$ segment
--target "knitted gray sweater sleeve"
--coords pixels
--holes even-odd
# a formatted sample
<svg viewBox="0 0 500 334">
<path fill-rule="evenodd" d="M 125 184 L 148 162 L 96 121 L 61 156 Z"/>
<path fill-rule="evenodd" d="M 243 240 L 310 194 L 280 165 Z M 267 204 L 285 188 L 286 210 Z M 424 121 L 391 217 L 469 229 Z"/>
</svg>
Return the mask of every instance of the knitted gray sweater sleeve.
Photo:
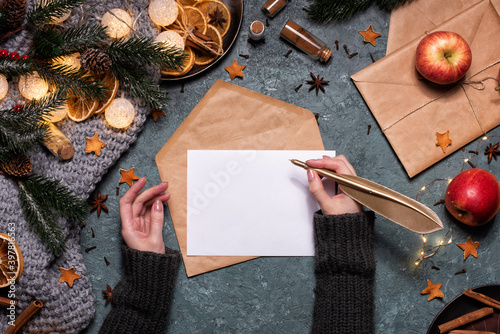
<svg viewBox="0 0 500 334">
<path fill-rule="evenodd" d="M 117 333 L 115 334 L 142 333 L 154 334 L 159 333 L 164 333 L 171 299 L 177 274 L 177 270 L 180 260 L 180 252 L 166 248 L 165 255 L 148 252 L 142 252 L 123 246 L 122 251 L 125 272 L 122 278 L 113 291 L 112 304 L 112 309 L 106 318 L 99 332 L 100 334 Z"/>
<path fill-rule="evenodd" d="M 317 212 L 314 217 L 315 241 L 316 252 L 315 261 L 316 284 L 313 317 L 312 333 L 365 334 L 374 333 L 374 324 L 373 317 L 374 309 L 373 288 L 375 269 L 375 262 L 373 252 L 373 234 L 374 212 L 364 212 L 355 214 L 333 215 L 325 216 Z"/>
</svg>

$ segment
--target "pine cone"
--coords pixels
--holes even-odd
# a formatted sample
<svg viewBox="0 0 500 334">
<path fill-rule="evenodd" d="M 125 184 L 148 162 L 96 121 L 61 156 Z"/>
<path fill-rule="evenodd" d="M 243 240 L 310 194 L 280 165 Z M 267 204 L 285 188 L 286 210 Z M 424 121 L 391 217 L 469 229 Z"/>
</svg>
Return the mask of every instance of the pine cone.
<svg viewBox="0 0 500 334">
<path fill-rule="evenodd" d="M 26 176 L 31 172 L 33 167 L 31 161 L 25 156 L 18 156 L 10 160 L 0 162 L 0 169 L 6 174 L 10 176 L 19 177 Z"/>
<path fill-rule="evenodd" d="M 111 60 L 107 54 L 98 48 L 89 48 L 80 56 L 80 60 L 83 67 L 87 70 L 95 74 L 99 75 L 104 73 L 109 70 L 112 64 Z"/>
<path fill-rule="evenodd" d="M 26 8 L 27 0 L 3 0 L 0 4 L 0 8 L 6 16 L 5 26 L 1 28 L 5 28 L 5 31 L 11 31 L 19 27 L 23 22 L 26 12 Z"/>
</svg>

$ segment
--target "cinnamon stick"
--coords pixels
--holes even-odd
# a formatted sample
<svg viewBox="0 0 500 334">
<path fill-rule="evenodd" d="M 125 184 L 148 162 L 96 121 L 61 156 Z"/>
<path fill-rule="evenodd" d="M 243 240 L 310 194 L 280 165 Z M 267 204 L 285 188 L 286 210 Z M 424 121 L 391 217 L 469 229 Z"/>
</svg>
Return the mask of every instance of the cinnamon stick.
<svg viewBox="0 0 500 334">
<path fill-rule="evenodd" d="M 453 330 L 448 333 L 449 334 L 497 334 L 494 332 L 489 331 L 471 330 Z"/>
<path fill-rule="evenodd" d="M 13 324 L 14 325 L 9 326 L 5 332 L 5 334 L 13 334 L 18 333 L 27 321 L 31 319 L 43 306 L 42 302 L 38 300 L 35 300 L 17 317 Z"/>
<path fill-rule="evenodd" d="M 467 288 L 463 293 L 463 295 L 467 296 L 483 303 L 487 305 L 500 310 L 500 302 L 492 298 L 480 293 L 475 292 L 471 290 L 467 287 Z"/>
<path fill-rule="evenodd" d="M 15 300 L 3 297 L 0 297 L 0 305 L 5 306 L 9 306 L 13 305 L 15 306 L 17 305 L 17 301 Z"/>
<path fill-rule="evenodd" d="M 450 321 L 440 325 L 438 327 L 440 333 L 446 333 L 452 330 L 464 325 L 475 321 L 493 313 L 493 308 L 489 307 L 485 307 L 478 310 L 468 313 Z"/>
</svg>

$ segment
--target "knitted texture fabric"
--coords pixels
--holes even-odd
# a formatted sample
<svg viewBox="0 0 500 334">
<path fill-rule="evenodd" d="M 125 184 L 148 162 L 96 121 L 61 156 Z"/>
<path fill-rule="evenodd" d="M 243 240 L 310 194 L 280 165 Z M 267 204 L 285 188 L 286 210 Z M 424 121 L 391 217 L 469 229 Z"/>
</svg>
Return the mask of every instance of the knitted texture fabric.
<svg viewBox="0 0 500 334">
<path fill-rule="evenodd" d="M 0 175 L 0 232 L 6 232 L 8 226 L 14 226 L 15 238 L 21 249 L 24 259 L 24 271 L 20 279 L 15 285 L 15 297 L 18 301 L 16 316 L 34 300 L 41 300 L 45 306 L 23 328 L 23 333 L 77 333 L 88 326 L 95 313 L 95 297 L 92 291 L 89 275 L 84 263 L 79 242 L 81 225 L 61 218 L 59 222 L 67 238 L 67 250 L 57 258 L 45 248 L 25 220 L 18 198 L 18 190 L 14 182 Z M 107 125 L 103 114 L 93 116 L 84 122 L 78 123 L 66 120 L 57 126 L 73 142 L 75 149 L 74 157 L 68 161 L 61 161 L 42 146 L 28 155 L 34 167 L 32 172 L 59 180 L 83 199 L 87 199 L 106 172 L 129 147 L 136 140 L 150 110 L 129 96 L 125 96 L 136 106 L 137 115 L 131 126 L 125 130 L 116 130 Z M 129 1 L 113 0 L 103 1 L 87 1 L 83 6 L 74 10 L 71 17 L 63 25 L 74 25 L 80 22 L 99 22 L 105 12 L 110 9 L 119 8 L 127 10 L 135 18 L 134 31 L 139 36 L 155 36 L 160 32 L 151 23 L 147 14 L 148 0 L 139 0 Z M 29 32 L 23 31 L 2 42 L 0 48 L 4 48 L 10 52 L 17 51 L 21 56 L 29 52 L 30 40 Z M 90 153 L 85 153 L 86 139 L 91 137 L 97 132 L 106 145 L 102 148 L 100 157 Z M 11 108 L 22 100 L 17 89 L 17 78 L 9 83 L 11 96 L 1 101 L 0 109 Z M 73 266 L 82 277 L 74 282 L 73 288 L 59 281 L 61 274 L 59 267 L 69 268 Z M 4 332 L 8 326 L 9 314 L 3 307 L 0 313 L 0 332 Z M 33 5 L 33 1 L 28 1 L 28 8 Z M 117 96 L 121 96 L 123 91 L 119 90 Z M 160 75 L 158 71 L 151 75 Z"/>
<path fill-rule="evenodd" d="M 313 317 L 312 334 L 368 334 L 374 332 L 374 322 L 373 318 L 374 308 L 373 286 L 375 271 L 375 262 L 373 252 L 373 234 L 374 212 L 363 212 L 358 214 L 332 215 L 325 216 L 319 213 L 314 215 L 315 245 L 316 249 L 315 262 L 316 284 Z"/>
<path fill-rule="evenodd" d="M 180 252 L 166 248 L 166 254 L 160 254 L 139 251 L 122 246 L 123 263 L 125 270 L 124 276 L 113 291 L 112 308 L 100 329 L 99 334 L 125 334 L 146 333 L 151 334 L 164 333 L 171 299 L 173 293 L 177 271 L 180 261 Z"/>
</svg>

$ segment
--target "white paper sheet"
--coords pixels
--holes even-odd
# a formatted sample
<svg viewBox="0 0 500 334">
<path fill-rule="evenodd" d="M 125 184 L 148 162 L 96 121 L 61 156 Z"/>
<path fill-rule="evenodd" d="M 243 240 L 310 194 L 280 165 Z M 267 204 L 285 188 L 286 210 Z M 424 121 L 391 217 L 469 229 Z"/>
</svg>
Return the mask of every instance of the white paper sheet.
<svg viewBox="0 0 500 334">
<path fill-rule="evenodd" d="M 187 186 L 187 256 L 314 256 L 313 213 L 320 208 L 308 190 L 308 183 L 305 170 L 292 164 L 289 159 L 305 160 L 319 158 L 324 155 L 335 156 L 335 151 L 254 151 L 193 150 L 188 152 Z"/>
</svg>

